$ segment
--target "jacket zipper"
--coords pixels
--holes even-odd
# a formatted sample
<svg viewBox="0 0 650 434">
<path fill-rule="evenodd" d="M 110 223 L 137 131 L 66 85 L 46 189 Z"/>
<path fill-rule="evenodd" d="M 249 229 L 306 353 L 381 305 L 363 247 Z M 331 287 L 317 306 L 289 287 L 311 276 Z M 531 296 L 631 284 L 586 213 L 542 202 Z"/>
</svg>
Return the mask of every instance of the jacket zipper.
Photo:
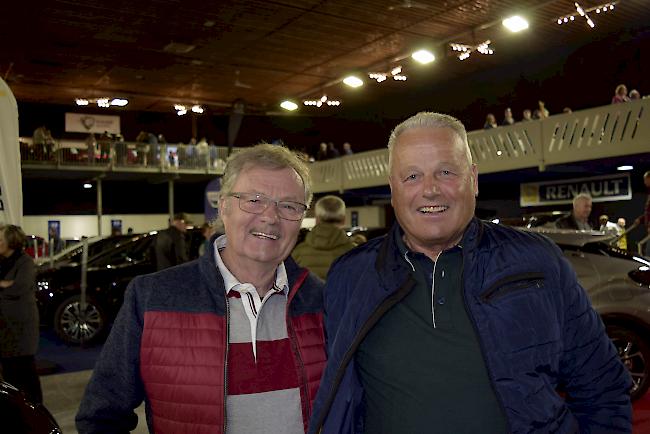
<svg viewBox="0 0 650 434">
<path fill-rule="evenodd" d="M 533 285 L 540 289 L 544 284 L 545 278 L 543 273 L 539 272 L 532 272 L 528 273 L 523 273 L 512 276 L 509 276 L 494 283 L 480 296 L 481 301 L 485 303 L 490 303 L 510 293 Z"/>
<path fill-rule="evenodd" d="M 289 315 L 289 305 L 287 304 L 286 316 L 287 326 L 290 332 L 292 349 L 299 363 L 300 367 L 300 373 L 304 390 L 305 396 L 305 402 L 302 402 L 302 407 L 306 414 L 306 419 L 308 422 L 311 417 L 311 409 L 309 392 L 308 381 L 306 374 L 305 366 L 298 348 L 296 332 L 290 320 Z"/>
<path fill-rule="evenodd" d="M 505 409 L 505 405 L 501 396 L 498 392 L 494 384 L 495 382 L 487 360 L 485 354 L 485 346 L 477 327 L 475 318 L 471 310 L 468 306 L 465 290 L 464 280 L 463 277 L 465 265 L 465 255 L 463 255 L 463 260 L 461 266 L 461 293 L 465 310 L 469 317 L 481 351 L 481 355 L 484 362 L 489 379 L 491 388 L 496 398 L 505 421 L 508 433 L 512 432 L 511 424 Z"/>
<path fill-rule="evenodd" d="M 317 421 L 317 430 L 321 432 L 324 420 L 327 415 L 334 400 L 335 395 L 345 373 L 346 368 L 361 342 L 372 328 L 383 316 L 387 311 L 409 294 L 415 284 L 415 282 L 410 275 L 408 279 L 401 287 L 382 302 L 368 318 L 357 333 L 350 346 L 344 355 L 340 366 L 336 373 L 333 383 L 323 409 Z"/>
<path fill-rule="evenodd" d="M 227 294 L 225 294 L 226 316 L 226 323 L 225 346 L 224 369 L 224 389 L 223 393 L 224 397 L 223 404 L 223 434 L 226 434 L 227 424 L 226 412 L 227 404 L 227 394 L 228 374 L 227 376 L 228 368 L 229 339 L 229 323 L 230 319 L 229 304 Z"/>
</svg>

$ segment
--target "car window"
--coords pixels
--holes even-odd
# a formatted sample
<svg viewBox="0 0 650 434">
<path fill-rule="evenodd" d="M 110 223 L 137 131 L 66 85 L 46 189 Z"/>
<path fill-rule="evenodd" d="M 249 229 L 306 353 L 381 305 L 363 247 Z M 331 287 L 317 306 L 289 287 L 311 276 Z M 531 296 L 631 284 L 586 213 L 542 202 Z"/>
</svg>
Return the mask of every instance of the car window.
<svg viewBox="0 0 650 434">
<path fill-rule="evenodd" d="M 109 265 L 112 267 L 116 267 L 133 263 L 137 263 L 148 259 L 149 245 L 150 247 L 153 237 L 149 236 L 150 237 L 143 237 L 126 243 L 97 257 L 92 259 L 89 264 L 94 267 L 105 267 Z"/>
</svg>

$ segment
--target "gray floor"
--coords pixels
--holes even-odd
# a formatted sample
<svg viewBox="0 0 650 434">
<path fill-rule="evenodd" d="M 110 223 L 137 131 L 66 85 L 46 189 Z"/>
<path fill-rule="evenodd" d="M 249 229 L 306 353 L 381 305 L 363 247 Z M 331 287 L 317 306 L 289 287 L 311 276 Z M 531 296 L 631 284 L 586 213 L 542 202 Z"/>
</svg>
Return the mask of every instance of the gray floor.
<svg viewBox="0 0 650 434">
<path fill-rule="evenodd" d="M 45 405 L 57 421 L 63 433 L 64 434 L 77 434 L 74 423 L 74 419 L 82 396 L 86 385 L 92 372 L 91 370 L 77 372 L 42 376 L 40 378 L 43 391 Z M 139 419 L 139 423 L 135 431 L 131 432 L 138 434 L 146 434 L 148 432 L 144 415 L 144 406 L 142 405 L 135 411 Z"/>
</svg>

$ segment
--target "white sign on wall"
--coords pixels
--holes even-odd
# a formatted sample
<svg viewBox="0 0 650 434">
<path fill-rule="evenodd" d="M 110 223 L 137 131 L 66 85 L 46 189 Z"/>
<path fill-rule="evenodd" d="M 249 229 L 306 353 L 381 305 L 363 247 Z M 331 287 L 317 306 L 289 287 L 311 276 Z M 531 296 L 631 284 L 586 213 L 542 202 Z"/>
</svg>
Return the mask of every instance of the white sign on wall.
<svg viewBox="0 0 650 434">
<path fill-rule="evenodd" d="M 0 77 L 0 223 L 13 224 L 22 226 L 23 210 L 22 180 L 19 141 L 18 118 L 17 104 L 14 95 L 4 80 Z"/>
<path fill-rule="evenodd" d="M 95 133 L 102 133 L 107 132 L 113 134 L 120 134 L 120 116 L 69 113 L 65 113 L 65 131 L 68 132 Z"/>
</svg>

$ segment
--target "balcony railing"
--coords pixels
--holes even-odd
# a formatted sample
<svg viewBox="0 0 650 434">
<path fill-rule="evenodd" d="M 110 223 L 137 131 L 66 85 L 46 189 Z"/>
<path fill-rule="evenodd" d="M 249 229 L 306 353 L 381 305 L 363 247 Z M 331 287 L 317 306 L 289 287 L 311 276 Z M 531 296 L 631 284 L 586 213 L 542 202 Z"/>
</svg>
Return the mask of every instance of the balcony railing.
<svg viewBox="0 0 650 434">
<path fill-rule="evenodd" d="M 523 122 L 488 130 L 472 131 L 468 133 L 468 141 L 473 160 L 479 167 L 479 173 L 489 173 L 536 167 L 541 171 L 548 165 L 645 153 L 650 152 L 650 98 L 621 104 L 615 104 L 552 116 L 546 119 Z M 21 139 L 21 152 L 23 168 L 33 169 L 57 167 L 61 169 L 111 171 L 175 172 L 181 174 L 200 173 L 222 175 L 228 151 L 226 147 L 187 145 L 155 145 L 143 143 L 107 142 L 98 141 L 96 147 L 81 141 L 62 141 L 51 144 L 33 144 L 30 139 Z M 379 149 L 310 164 L 315 193 L 386 185 L 388 178 L 388 149 Z"/>
<path fill-rule="evenodd" d="M 563 114 L 554 115 L 546 119 L 518 123 L 493 129 L 468 132 L 468 140 L 473 160 L 478 165 L 479 173 L 490 173 L 537 167 L 542 171 L 549 165 L 645 153 L 650 152 L 650 98 L 621 104 L 615 104 Z M 314 163 L 311 171 L 315 193 L 384 185 L 388 184 L 388 149 L 381 149 Z"/>
<path fill-rule="evenodd" d="M 24 168 L 36 169 L 49 167 L 53 165 L 59 168 L 84 169 L 93 168 L 98 171 L 138 171 L 161 172 L 200 173 L 223 174 L 227 152 L 227 147 L 188 145 L 155 144 L 99 141 L 95 144 L 87 144 L 81 141 L 63 141 L 37 144 L 28 139 L 21 139 L 20 144 L 22 164 Z"/>
</svg>

